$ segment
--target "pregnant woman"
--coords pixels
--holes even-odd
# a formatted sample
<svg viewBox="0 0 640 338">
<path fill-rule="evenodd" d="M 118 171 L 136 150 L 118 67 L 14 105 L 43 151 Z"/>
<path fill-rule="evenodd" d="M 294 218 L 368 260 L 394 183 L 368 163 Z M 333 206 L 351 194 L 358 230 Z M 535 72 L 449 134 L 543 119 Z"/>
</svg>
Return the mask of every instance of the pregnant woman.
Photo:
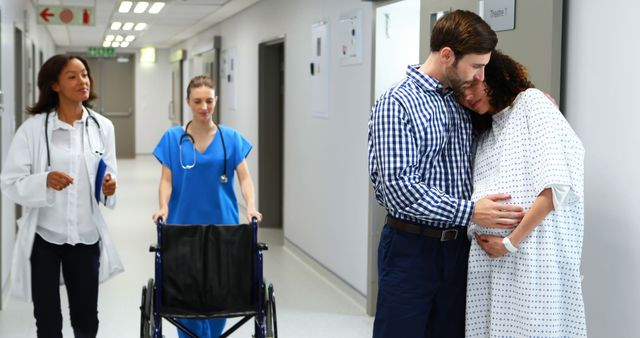
<svg viewBox="0 0 640 338">
<path fill-rule="evenodd" d="M 520 337 L 572 337 L 587 336 L 581 285 L 580 264 L 583 236 L 583 171 L 584 149 L 580 141 L 554 103 L 542 92 L 534 88 L 528 79 L 526 69 L 506 55 L 496 51 L 492 55 L 485 71 L 485 81 L 478 81 L 458 95 L 464 106 L 478 113 L 473 119 L 488 118 L 487 130 L 482 131 L 478 139 L 473 176 L 474 187 L 473 200 L 478 200 L 488 195 L 502 192 L 511 194 L 512 198 L 508 203 L 523 206 L 527 213 L 518 226 L 508 230 L 486 228 L 472 224 L 468 232 L 473 239 L 469 258 L 466 317 L 466 337 L 492 337 L 497 336 Z"/>
</svg>

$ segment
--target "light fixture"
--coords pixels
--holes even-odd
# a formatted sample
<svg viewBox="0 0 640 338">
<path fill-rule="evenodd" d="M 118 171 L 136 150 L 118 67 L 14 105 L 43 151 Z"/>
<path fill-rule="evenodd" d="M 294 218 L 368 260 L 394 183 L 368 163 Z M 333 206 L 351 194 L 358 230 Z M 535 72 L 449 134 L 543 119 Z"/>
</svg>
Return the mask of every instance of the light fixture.
<svg viewBox="0 0 640 338">
<path fill-rule="evenodd" d="M 131 41 L 135 40 L 135 36 L 133 35 L 128 35 L 125 37 L 125 41 L 128 42 L 133 42 Z"/>
<path fill-rule="evenodd" d="M 111 27 L 110 25 L 111 30 L 119 30 L 121 28 L 122 24 L 121 22 L 115 21 L 111 24 Z"/>
<path fill-rule="evenodd" d="M 111 34 L 110 34 L 105 37 L 105 41 L 110 42 L 114 40 L 115 36 Z"/>
<path fill-rule="evenodd" d="M 140 49 L 140 63 L 145 64 L 151 64 L 156 62 L 156 51 L 154 47 L 146 47 Z"/>
<path fill-rule="evenodd" d="M 139 14 L 144 13 L 147 8 L 149 4 L 148 2 L 144 1 L 139 1 L 141 2 L 137 2 L 135 7 L 134 8 L 133 12 L 137 14 Z"/>
<path fill-rule="evenodd" d="M 125 48 L 129 46 L 129 42 L 125 41 L 123 42 L 121 42 L 120 46 L 121 48 Z"/>
<path fill-rule="evenodd" d="M 118 47 L 120 46 L 120 42 L 114 41 L 116 42 L 112 42 L 111 46 L 114 47 Z"/>
<path fill-rule="evenodd" d="M 102 45 L 104 47 L 110 47 L 111 43 L 110 41 L 104 41 Z"/>
<path fill-rule="evenodd" d="M 148 13 L 153 14 L 157 14 L 162 10 L 165 5 L 165 3 L 163 2 L 154 2 L 150 8 L 148 12 Z"/>
<path fill-rule="evenodd" d="M 134 23 L 132 22 L 126 22 L 122 27 L 123 30 L 128 31 L 132 29 L 134 25 Z"/>
<path fill-rule="evenodd" d="M 118 42 L 122 42 L 124 39 L 121 35 L 117 35 L 115 38 L 115 41 Z"/>
<path fill-rule="evenodd" d="M 134 29 L 137 31 L 140 31 L 145 29 L 147 25 L 147 24 L 143 22 L 139 22 L 141 23 L 136 24 Z"/>
<path fill-rule="evenodd" d="M 121 13 L 128 13 L 130 10 L 133 4 L 133 2 L 131 1 L 122 1 L 120 4 L 118 11 Z"/>
</svg>

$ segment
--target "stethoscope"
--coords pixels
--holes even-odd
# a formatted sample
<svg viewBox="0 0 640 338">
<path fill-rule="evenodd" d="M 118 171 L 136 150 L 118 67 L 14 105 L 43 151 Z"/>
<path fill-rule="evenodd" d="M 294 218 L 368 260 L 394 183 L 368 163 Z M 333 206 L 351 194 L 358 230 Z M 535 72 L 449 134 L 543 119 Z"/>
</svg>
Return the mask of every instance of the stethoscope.
<svg viewBox="0 0 640 338">
<path fill-rule="evenodd" d="M 83 105 L 83 110 L 86 111 L 88 115 L 85 121 L 85 131 L 87 136 L 89 147 L 92 153 L 99 157 L 103 155 L 105 150 L 103 136 L 101 131 L 101 127 L 99 123 L 93 114 L 87 109 Z M 96 126 L 99 135 L 100 145 L 101 148 L 94 148 L 89 133 L 89 122 L 90 120 L 94 122 Z M 48 135 L 48 121 L 50 112 L 47 112 L 46 114 L 44 126 L 45 130 L 45 136 L 47 156 L 47 167 L 49 171 L 51 167 L 50 150 Z"/>
<path fill-rule="evenodd" d="M 192 135 L 188 133 L 188 129 L 192 121 L 189 121 L 185 127 L 185 131 L 180 138 L 179 145 L 179 152 L 180 164 L 182 168 L 188 170 L 193 168 L 196 164 L 196 154 L 195 141 Z M 226 174 L 227 170 L 227 156 L 226 147 L 222 131 L 221 130 L 218 125 L 214 123 L 215 124 L 222 143 L 224 164 L 222 173 L 220 177 L 220 182 L 224 184 L 228 182 L 228 178 Z M 192 144 L 193 152 L 193 163 L 184 165 L 182 152 L 182 145 L 185 140 L 189 140 Z"/>
</svg>

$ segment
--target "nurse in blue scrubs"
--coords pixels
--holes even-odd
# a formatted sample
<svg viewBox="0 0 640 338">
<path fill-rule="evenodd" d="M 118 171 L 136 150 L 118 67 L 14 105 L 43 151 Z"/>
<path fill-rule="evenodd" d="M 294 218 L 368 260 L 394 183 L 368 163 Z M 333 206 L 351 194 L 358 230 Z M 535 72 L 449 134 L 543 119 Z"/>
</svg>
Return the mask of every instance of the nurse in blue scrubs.
<svg viewBox="0 0 640 338">
<path fill-rule="evenodd" d="M 191 80 L 187 89 L 187 102 L 192 111 L 193 119 L 183 127 L 175 126 L 167 130 L 153 152 L 162 166 L 162 172 L 159 189 L 159 209 L 152 217 L 155 223 L 160 217 L 168 224 L 239 224 L 237 200 L 234 190 L 234 174 L 237 174 L 241 191 L 247 207 L 247 220 L 256 217 L 260 222 L 263 216 L 255 209 L 255 190 L 248 168 L 246 158 L 253 147 L 242 135 L 232 128 L 215 124 L 212 120 L 212 113 L 217 100 L 211 79 L 205 76 L 197 76 Z M 219 337 L 225 325 L 225 319 L 193 320 L 180 319 L 180 322 L 184 324 L 200 337 Z M 188 337 L 178 330 L 179 337 Z"/>
</svg>

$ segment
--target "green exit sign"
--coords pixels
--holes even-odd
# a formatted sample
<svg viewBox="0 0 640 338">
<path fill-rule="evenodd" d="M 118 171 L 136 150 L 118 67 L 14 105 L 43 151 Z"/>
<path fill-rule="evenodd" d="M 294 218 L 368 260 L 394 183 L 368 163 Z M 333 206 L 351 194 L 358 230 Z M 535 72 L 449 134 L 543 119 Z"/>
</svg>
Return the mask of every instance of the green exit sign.
<svg viewBox="0 0 640 338">
<path fill-rule="evenodd" d="M 111 47 L 89 47 L 88 52 L 88 56 L 91 57 L 99 57 L 110 58 L 115 57 L 115 48 Z"/>
</svg>

